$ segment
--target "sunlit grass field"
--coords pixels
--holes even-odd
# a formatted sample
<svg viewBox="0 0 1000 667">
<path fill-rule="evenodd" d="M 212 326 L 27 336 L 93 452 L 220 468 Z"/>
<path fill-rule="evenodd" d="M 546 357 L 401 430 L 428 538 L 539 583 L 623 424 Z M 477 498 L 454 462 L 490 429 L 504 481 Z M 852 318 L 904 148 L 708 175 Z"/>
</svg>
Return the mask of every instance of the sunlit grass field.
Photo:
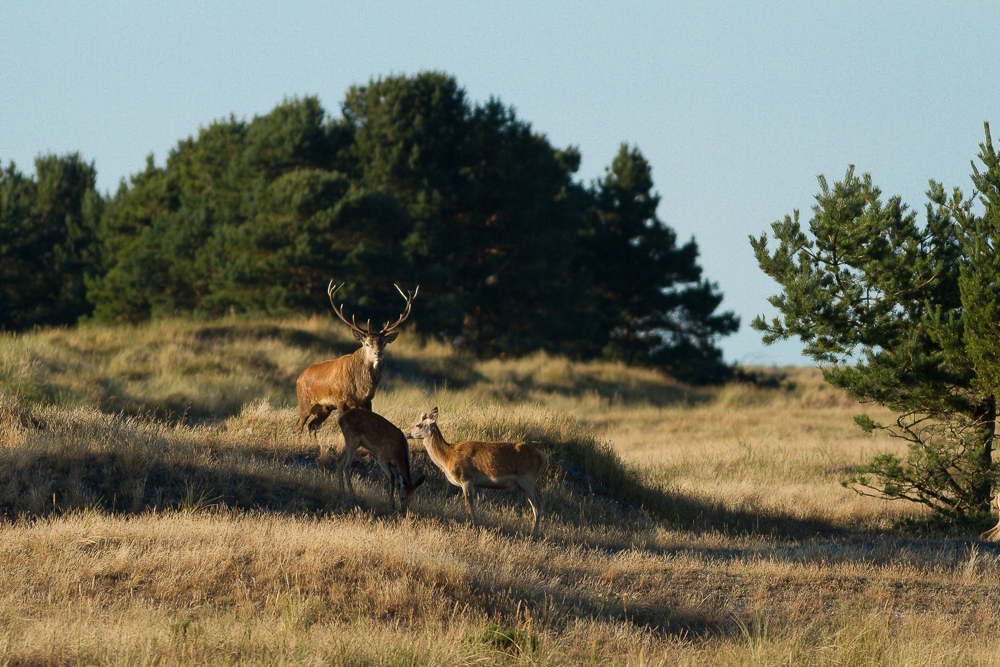
<svg viewBox="0 0 1000 667">
<path fill-rule="evenodd" d="M 81 326 L 0 337 L 0 665 L 128 664 L 477 665 L 617 664 L 626 665 L 999 665 L 1000 550 L 977 540 L 976 526 L 944 533 L 926 528 L 920 508 L 860 496 L 839 484 L 849 470 L 876 451 L 901 449 L 894 441 L 861 434 L 851 417 L 868 409 L 824 385 L 816 369 L 757 369 L 764 382 L 695 389 L 650 371 L 604 362 L 579 363 L 542 354 L 515 360 L 477 361 L 439 343 L 422 344 L 406 332 L 387 349 L 388 369 L 373 409 L 403 428 L 436 405 L 445 438 L 524 440 L 536 443 L 550 458 L 538 488 L 545 509 L 538 539 L 529 538 L 530 510 L 519 493 L 486 491 L 479 494 L 479 527 L 468 526 L 460 494 L 413 444 L 413 465 L 428 477 L 404 519 L 391 512 L 377 466 L 361 459 L 354 470 L 357 503 L 347 502 L 334 477 L 332 455 L 343 443 L 332 419 L 315 440 L 295 434 L 295 376 L 308 365 L 356 349 L 345 328 L 326 318 L 287 320 L 164 321 L 138 327 Z"/>
</svg>

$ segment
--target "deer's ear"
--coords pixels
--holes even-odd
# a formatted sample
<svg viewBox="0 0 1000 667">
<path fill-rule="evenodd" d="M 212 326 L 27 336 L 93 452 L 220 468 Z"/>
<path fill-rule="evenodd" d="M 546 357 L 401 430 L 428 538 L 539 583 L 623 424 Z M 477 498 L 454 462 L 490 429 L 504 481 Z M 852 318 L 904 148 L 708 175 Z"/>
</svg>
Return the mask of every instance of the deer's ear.
<svg viewBox="0 0 1000 667">
<path fill-rule="evenodd" d="M 363 344 L 365 337 L 365 333 L 354 329 L 353 334 L 357 341 L 362 342 Z"/>
<path fill-rule="evenodd" d="M 385 338 L 385 343 L 388 344 L 393 342 L 398 336 L 398 332 L 397 332 L 386 335 L 384 338 Z"/>
<path fill-rule="evenodd" d="M 438 408 L 436 407 L 434 408 L 433 408 L 429 416 L 430 420 L 431 419 L 435 421 L 438 415 Z"/>
</svg>

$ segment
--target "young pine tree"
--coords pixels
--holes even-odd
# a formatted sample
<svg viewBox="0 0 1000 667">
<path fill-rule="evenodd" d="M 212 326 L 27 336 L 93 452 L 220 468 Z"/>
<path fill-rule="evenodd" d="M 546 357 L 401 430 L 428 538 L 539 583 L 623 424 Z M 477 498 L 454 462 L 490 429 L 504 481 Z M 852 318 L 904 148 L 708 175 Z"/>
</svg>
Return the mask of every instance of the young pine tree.
<svg viewBox="0 0 1000 667">
<path fill-rule="evenodd" d="M 921 503 L 947 518 L 959 519 L 985 512 L 996 478 L 991 457 L 996 417 L 995 393 L 1000 372 L 1000 266 L 996 253 L 1000 230 L 1000 166 L 986 126 L 986 139 L 979 156 L 987 170 L 972 175 L 986 213 L 979 215 L 973 209 L 976 197 L 966 199 L 958 188 L 948 197 L 941 185 L 931 180 L 924 224 L 896 196 L 884 203 L 868 174 L 858 178 L 850 167 L 844 179 L 830 188 L 823 177 L 807 232 L 802 229 L 797 213 L 771 225 L 778 245 L 770 252 L 766 234 L 750 239 L 760 267 L 780 285 L 783 292 L 769 299 L 781 315 L 768 322 L 760 315 L 752 324 L 767 343 L 796 336 L 805 343 L 805 353 L 826 366 L 825 379 L 863 402 L 885 406 L 899 415 L 893 423 L 883 425 L 862 414 L 855 420 L 864 430 L 883 429 L 909 443 L 906 458 L 887 453 L 876 456 L 845 481 L 860 493 Z"/>
</svg>

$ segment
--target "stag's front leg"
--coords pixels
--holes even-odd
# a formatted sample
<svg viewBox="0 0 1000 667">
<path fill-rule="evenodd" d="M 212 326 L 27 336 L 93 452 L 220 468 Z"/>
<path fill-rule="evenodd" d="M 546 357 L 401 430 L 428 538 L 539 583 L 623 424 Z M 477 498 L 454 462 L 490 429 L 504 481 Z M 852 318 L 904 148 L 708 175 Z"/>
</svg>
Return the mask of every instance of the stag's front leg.
<svg viewBox="0 0 1000 667">
<path fill-rule="evenodd" d="M 333 411 L 331 409 L 325 406 L 317 406 L 314 410 L 317 416 L 309 423 L 308 428 L 310 435 L 318 439 L 316 432 L 322 425 Z"/>
</svg>

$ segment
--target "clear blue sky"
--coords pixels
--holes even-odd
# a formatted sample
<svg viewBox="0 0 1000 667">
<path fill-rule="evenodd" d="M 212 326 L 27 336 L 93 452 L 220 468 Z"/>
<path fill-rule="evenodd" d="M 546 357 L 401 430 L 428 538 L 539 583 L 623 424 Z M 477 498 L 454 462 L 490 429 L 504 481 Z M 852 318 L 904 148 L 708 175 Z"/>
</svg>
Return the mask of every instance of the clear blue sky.
<svg viewBox="0 0 1000 667">
<path fill-rule="evenodd" d="M 338 114 L 346 88 L 379 75 L 434 69 L 453 74 L 474 102 L 497 96 L 557 146 L 578 145 L 584 156 L 579 176 L 585 183 L 601 176 L 622 141 L 637 145 L 652 164 L 654 181 L 662 199 L 658 215 L 684 239 L 696 237 L 705 273 L 726 294 L 724 305 L 744 318 L 740 333 L 721 341 L 728 361 L 771 364 L 806 363 L 795 342 L 765 348 L 748 324 L 757 313 L 774 314 L 766 299 L 777 287 L 757 269 L 747 239 L 798 207 L 807 221 L 820 173 L 839 180 L 850 163 L 871 174 L 885 195 L 899 194 L 922 214 L 929 177 L 971 191 L 970 165 L 984 136 L 983 121 L 991 121 L 1000 139 L 1000 2 L 676 2 L 339 2 L 224 3 L 208 0 L 165 3 L 7 0 L 0 31 L 0 161 L 30 174 L 37 154 L 78 152 L 97 167 L 101 191 L 115 191 L 120 180 L 142 169 L 150 152 L 161 165 L 172 146 L 217 118 L 265 114 L 285 97 L 316 94 L 330 114 Z"/>
</svg>

